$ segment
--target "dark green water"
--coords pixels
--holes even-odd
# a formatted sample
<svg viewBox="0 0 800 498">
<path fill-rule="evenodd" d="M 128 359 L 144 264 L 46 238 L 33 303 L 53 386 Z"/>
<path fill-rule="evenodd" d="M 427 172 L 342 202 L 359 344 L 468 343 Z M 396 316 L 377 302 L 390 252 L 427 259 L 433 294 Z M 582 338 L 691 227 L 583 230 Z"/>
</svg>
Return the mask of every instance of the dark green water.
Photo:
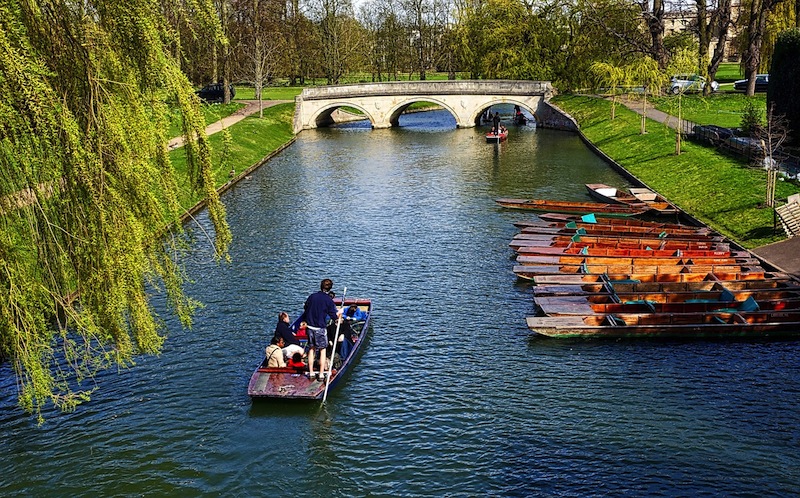
<svg viewBox="0 0 800 498">
<path fill-rule="evenodd" d="M 498 197 L 585 198 L 583 183 L 624 183 L 571 133 L 512 128 L 509 142 L 498 147 L 484 143 L 483 129 L 457 130 L 448 114 L 437 112 L 404 116 L 401 129 L 372 131 L 360 125 L 302 133 L 295 144 L 230 191 L 224 198 L 235 238 L 231 264 L 216 265 L 208 242 L 196 227 L 190 230 L 196 240 L 185 264 L 193 281 L 187 292 L 204 303 L 192 331 L 184 331 L 168 317 L 169 339 L 161 356 L 140 358 L 135 369 L 101 375 L 93 400 L 70 415 L 51 414 L 42 428 L 14 406 L 14 384 L 3 367 L 0 404 L 0 496 L 791 496 L 800 493 L 800 346 L 795 342 L 748 343 L 564 342 L 531 337 L 523 319 L 533 311 L 531 291 L 514 279 L 509 242 L 516 231 L 511 222 L 531 215 L 499 209 L 492 200 Z M 375 308 L 369 342 L 351 373 L 324 405 L 250 401 L 245 389 L 282 309 L 294 315 L 325 276 L 334 279 L 337 293 L 374 299 Z"/>
</svg>

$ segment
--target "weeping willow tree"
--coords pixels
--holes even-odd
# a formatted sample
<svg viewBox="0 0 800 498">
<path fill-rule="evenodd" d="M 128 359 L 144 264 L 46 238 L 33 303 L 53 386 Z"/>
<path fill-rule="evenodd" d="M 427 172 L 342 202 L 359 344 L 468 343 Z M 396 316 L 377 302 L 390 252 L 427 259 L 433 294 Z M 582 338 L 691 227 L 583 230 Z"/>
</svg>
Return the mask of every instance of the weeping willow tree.
<svg viewBox="0 0 800 498">
<path fill-rule="evenodd" d="M 185 209 L 176 201 L 179 178 L 169 163 L 165 133 L 170 107 L 180 108 L 189 166 L 186 180 L 208 200 L 210 216 L 215 226 L 217 254 L 226 257 L 230 236 L 211 173 L 210 151 L 196 97 L 174 58 L 175 32 L 166 25 L 159 0 L 6 0 L 0 4 L 0 322 L 0 361 L 10 361 L 17 375 L 19 405 L 42 419 L 42 409 L 49 403 L 68 411 L 87 398 L 94 388 L 88 380 L 101 368 L 130 365 L 135 354 L 159 352 L 165 335 L 147 297 L 148 284 L 163 286 L 173 310 L 189 326 L 193 302 L 182 293 L 183 280 L 172 239 L 160 237 Z M 173 12 L 177 3 L 205 36 L 221 37 L 212 6 L 204 0 L 170 2 Z"/>
</svg>

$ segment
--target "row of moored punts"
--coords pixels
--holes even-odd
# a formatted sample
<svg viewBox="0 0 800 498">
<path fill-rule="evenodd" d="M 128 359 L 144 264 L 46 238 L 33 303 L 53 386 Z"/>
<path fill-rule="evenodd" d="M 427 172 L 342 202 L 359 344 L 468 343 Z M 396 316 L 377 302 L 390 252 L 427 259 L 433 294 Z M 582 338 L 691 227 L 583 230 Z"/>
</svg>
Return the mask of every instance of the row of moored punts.
<svg viewBox="0 0 800 498">
<path fill-rule="evenodd" d="M 657 213 L 638 204 L 643 198 L 658 202 L 667 202 L 646 189 L 633 189 L 637 195 L 625 195 L 605 185 L 589 184 L 586 189 L 605 195 L 594 195 L 600 203 L 580 202 L 554 213 L 544 212 L 544 206 L 571 204 L 566 201 L 498 199 L 500 206 L 539 211 L 537 218 L 514 223 L 520 230 L 509 245 L 517 254 L 513 272 L 521 279 L 532 282 L 536 315 L 527 318 L 528 327 L 538 334 L 554 337 L 599 337 L 730 338 L 739 337 L 768 338 L 800 335 L 800 280 L 786 273 L 766 269 L 761 260 L 707 227 L 636 219 L 631 216 L 620 217 L 618 206 Z M 661 215 L 678 212 L 665 207 Z M 614 197 L 625 198 L 616 203 Z M 617 206 L 606 212 L 607 206 Z"/>
</svg>

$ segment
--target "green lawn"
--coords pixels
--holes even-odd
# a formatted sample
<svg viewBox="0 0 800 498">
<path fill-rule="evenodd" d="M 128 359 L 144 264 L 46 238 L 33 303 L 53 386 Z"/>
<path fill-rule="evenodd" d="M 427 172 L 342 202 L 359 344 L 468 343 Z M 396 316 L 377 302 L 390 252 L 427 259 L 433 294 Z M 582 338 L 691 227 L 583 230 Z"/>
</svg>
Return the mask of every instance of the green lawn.
<svg viewBox="0 0 800 498">
<path fill-rule="evenodd" d="M 744 78 L 739 62 L 730 62 L 728 63 L 721 63 L 716 74 L 716 79 L 720 84 L 727 83 L 731 83 L 737 80 Z"/>
<path fill-rule="evenodd" d="M 639 135 L 640 116 L 624 107 L 617 107 L 615 120 L 610 120 L 610 104 L 607 100 L 581 96 L 562 95 L 552 99 L 554 103 L 570 114 L 578 121 L 585 136 L 605 153 L 645 183 L 665 196 L 685 211 L 748 248 L 752 248 L 783 239 L 782 231 L 773 231 L 773 210 L 765 207 L 766 177 L 764 170 L 748 167 L 745 163 L 718 153 L 713 149 L 688 142 L 683 143 L 681 156 L 675 156 L 675 132 L 662 124 L 649 120 L 647 124 L 648 134 Z M 785 199 L 788 195 L 800 192 L 800 187 L 788 181 L 779 181 L 776 188 L 776 199 Z"/>
<path fill-rule="evenodd" d="M 718 92 L 704 98 L 701 94 L 686 94 L 680 97 L 671 95 L 649 98 L 655 108 L 677 117 L 679 101 L 683 119 L 700 124 L 713 124 L 730 128 L 736 128 L 740 126 L 742 113 L 747 98 L 753 99 L 759 108 L 766 109 L 766 95 L 762 93 L 757 94 L 753 97 L 748 97 L 741 93 L 728 93 Z"/>
<path fill-rule="evenodd" d="M 229 180 L 229 172 L 232 167 L 238 174 L 279 148 L 293 138 L 292 122 L 294 111 L 294 104 L 278 104 L 265 110 L 263 119 L 254 114 L 228 128 L 232 138 L 232 145 L 228 167 L 221 167 L 220 162 L 224 133 L 217 133 L 210 136 L 209 140 L 213 151 L 212 156 L 216 186 L 222 186 Z M 170 152 L 171 162 L 178 172 L 178 178 L 185 178 L 186 160 L 183 148 L 179 148 Z M 190 190 L 189 184 L 180 184 L 181 192 L 180 201 L 182 206 L 188 208 L 194 205 L 200 198 Z"/>
<path fill-rule="evenodd" d="M 278 86 L 263 87 L 262 94 L 262 100 L 289 100 L 294 101 L 295 97 L 301 93 L 304 87 Z M 235 88 L 235 100 L 255 100 L 255 89 L 251 86 L 237 86 Z"/>
</svg>

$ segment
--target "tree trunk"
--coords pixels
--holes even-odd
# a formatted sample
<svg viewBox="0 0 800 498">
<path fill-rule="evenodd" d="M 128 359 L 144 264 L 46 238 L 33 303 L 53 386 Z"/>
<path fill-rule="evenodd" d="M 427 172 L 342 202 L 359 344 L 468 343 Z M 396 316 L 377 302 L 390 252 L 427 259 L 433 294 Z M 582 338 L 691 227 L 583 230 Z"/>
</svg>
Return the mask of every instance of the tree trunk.
<svg viewBox="0 0 800 498">
<path fill-rule="evenodd" d="M 652 11 L 646 15 L 646 19 L 651 39 L 651 50 L 653 58 L 662 70 L 666 69 L 668 61 L 668 54 L 664 44 L 664 4 L 663 0 L 653 0 Z"/>
</svg>

